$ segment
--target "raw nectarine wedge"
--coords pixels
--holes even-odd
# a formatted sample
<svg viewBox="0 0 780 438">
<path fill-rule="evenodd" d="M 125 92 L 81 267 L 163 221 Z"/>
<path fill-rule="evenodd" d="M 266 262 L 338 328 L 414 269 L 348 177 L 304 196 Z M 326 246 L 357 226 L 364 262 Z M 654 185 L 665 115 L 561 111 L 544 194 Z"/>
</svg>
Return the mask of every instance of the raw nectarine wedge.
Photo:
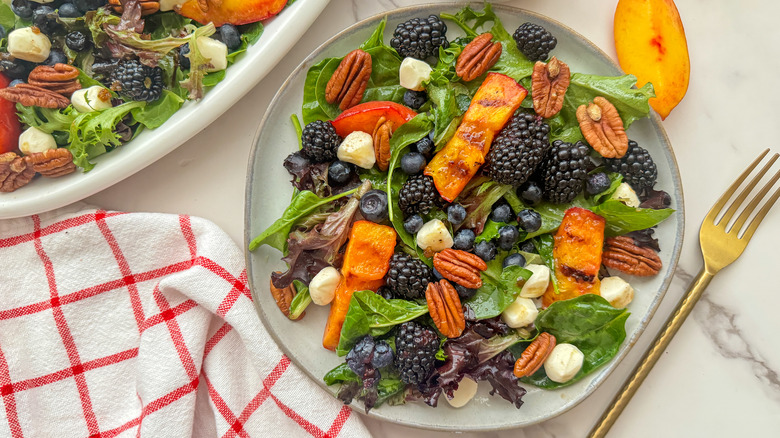
<svg viewBox="0 0 780 438">
<path fill-rule="evenodd" d="M 372 101 L 359 104 L 348 109 L 341 113 L 332 123 L 338 135 L 342 138 L 354 131 L 360 131 L 372 133 L 379 119 L 384 117 L 393 123 L 393 129 L 397 129 L 401 125 L 414 118 L 418 113 L 404 106 L 391 101 Z"/>
<path fill-rule="evenodd" d="M 179 14 L 203 24 L 207 24 L 212 21 L 215 26 L 219 27 L 226 23 L 237 25 L 252 23 L 270 18 L 274 16 L 280 12 L 289 0 L 223 0 L 217 6 L 216 2 L 208 2 L 209 7 L 207 11 L 203 11 L 199 6 L 197 0 L 190 0 L 183 4 L 176 10 Z"/>
<path fill-rule="evenodd" d="M 677 9 L 673 0 L 619 0 L 614 17 L 614 36 L 619 63 L 625 72 L 636 75 L 638 87 L 650 81 L 654 88 L 656 97 L 650 99 L 649 103 L 664 120 L 685 95 L 688 87 L 690 72 L 690 63 L 685 32 Z"/>
</svg>

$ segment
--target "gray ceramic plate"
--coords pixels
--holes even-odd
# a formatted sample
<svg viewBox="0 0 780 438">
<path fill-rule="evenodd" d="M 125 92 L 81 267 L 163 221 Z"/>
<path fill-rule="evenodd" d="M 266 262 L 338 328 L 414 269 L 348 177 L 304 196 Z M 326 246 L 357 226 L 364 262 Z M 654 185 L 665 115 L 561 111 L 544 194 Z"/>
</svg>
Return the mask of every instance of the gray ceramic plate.
<svg viewBox="0 0 780 438">
<path fill-rule="evenodd" d="M 489 384 L 482 382 L 476 398 L 462 409 L 451 408 L 443 399 L 435 410 L 418 402 L 400 406 L 383 406 L 369 412 L 372 417 L 416 427 L 454 431 L 503 429 L 529 425 L 557 416 L 579 403 L 603 382 L 636 341 L 656 309 L 670 282 L 681 248 L 684 222 L 682 188 L 674 156 L 658 116 L 633 123 L 628 134 L 651 152 L 659 168 L 658 186 L 671 193 L 676 214 L 662 224 L 656 233 L 662 247 L 663 272 L 649 279 L 630 279 L 638 293 L 629 308 L 631 315 L 627 323 L 627 338 L 615 359 L 588 377 L 566 388 L 548 391 L 529 386 L 524 405 L 519 409 L 497 396 L 489 396 Z M 325 57 L 342 56 L 355 48 L 370 35 L 384 15 L 378 15 L 362 21 L 336 35 L 313 52 L 291 75 L 274 98 L 259 129 L 250 160 L 246 195 L 245 242 L 249 242 L 280 216 L 289 203 L 292 192 L 288 174 L 282 166 L 283 159 L 298 147 L 295 131 L 289 119 L 291 114 L 300 114 L 304 81 L 308 68 Z M 321 337 L 328 309 L 311 305 L 303 321 L 291 322 L 277 309 L 268 289 L 270 272 L 286 268 L 273 248 L 263 247 L 247 255 L 250 282 L 258 312 L 268 330 L 291 360 L 326 390 L 335 394 L 337 387 L 326 387 L 322 381 L 323 375 L 344 360 L 321 346 Z M 553 20 L 524 10 L 496 5 L 495 10 L 510 32 L 526 20 L 541 24 L 559 38 L 555 55 L 569 64 L 573 71 L 606 75 L 621 75 L 621 70 L 603 52 L 581 35 Z M 395 25 L 412 17 L 460 10 L 462 4 L 447 3 L 412 7 L 389 12 L 385 38 L 387 43 Z M 450 40 L 461 35 L 455 24 L 448 26 Z M 362 413 L 362 405 L 356 404 L 356 409 Z"/>
</svg>

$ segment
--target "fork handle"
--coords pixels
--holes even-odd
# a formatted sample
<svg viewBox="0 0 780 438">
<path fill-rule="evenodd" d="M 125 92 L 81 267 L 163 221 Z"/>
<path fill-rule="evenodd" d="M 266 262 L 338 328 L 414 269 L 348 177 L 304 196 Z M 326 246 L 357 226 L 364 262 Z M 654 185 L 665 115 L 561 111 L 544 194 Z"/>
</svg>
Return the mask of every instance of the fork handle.
<svg viewBox="0 0 780 438">
<path fill-rule="evenodd" d="M 713 275 L 703 268 L 674 311 L 667 320 L 664 327 L 658 334 L 653 342 L 613 400 L 611 404 L 590 432 L 587 438 L 604 438 L 610 429 L 652 369 L 690 313 L 713 277 Z"/>
</svg>

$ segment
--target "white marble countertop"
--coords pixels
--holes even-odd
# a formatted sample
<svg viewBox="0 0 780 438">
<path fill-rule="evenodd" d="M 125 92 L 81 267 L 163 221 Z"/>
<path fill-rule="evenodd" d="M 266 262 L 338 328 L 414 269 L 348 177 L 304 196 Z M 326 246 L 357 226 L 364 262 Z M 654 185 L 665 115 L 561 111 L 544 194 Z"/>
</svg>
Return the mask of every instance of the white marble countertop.
<svg viewBox="0 0 780 438">
<path fill-rule="evenodd" d="M 776 48 L 780 45 L 780 3 L 770 0 L 681 0 L 677 2 L 685 27 L 690 51 L 692 76 L 687 96 L 664 123 L 679 162 L 687 209 L 686 239 L 674 283 L 642 338 L 605 384 L 576 408 L 554 419 L 526 429 L 480 434 L 462 434 L 466 437 L 583 437 L 601 414 L 701 265 L 697 236 L 699 224 L 711 204 L 761 149 L 776 145 L 780 87 L 776 86 L 780 63 Z M 780 436 L 780 349 L 778 345 L 780 297 L 772 271 L 777 268 L 776 248 L 780 245 L 780 208 L 772 212 L 741 259 L 716 279 L 611 432 L 610 437 L 677 437 Z M 271 98 L 293 68 L 322 41 L 356 21 L 382 11 L 425 0 L 332 0 L 331 5 L 266 79 L 212 125 L 160 161 L 86 201 L 109 209 L 182 213 L 204 217 L 224 228 L 239 244 L 242 240 L 246 163 L 255 130 Z M 616 1 L 515 0 L 502 2 L 545 14 L 577 30 L 615 58 L 612 23 Z M 436 437 L 445 435 L 364 419 L 375 437 Z"/>
</svg>

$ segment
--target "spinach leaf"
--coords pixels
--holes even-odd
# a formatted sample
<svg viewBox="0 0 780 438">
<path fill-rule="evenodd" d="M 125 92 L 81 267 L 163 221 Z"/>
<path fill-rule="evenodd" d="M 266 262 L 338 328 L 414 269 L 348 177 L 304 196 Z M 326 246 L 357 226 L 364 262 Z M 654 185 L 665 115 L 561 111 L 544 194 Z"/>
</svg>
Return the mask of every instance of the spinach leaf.
<svg viewBox="0 0 780 438">
<path fill-rule="evenodd" d="M 207 73 L 202 79 L 202 83 L 204 87 L 212 87 L 216 85 L 223 80 L 226 76 L 226 70 L 219 70 L 219 71 Z"/>
<path fill-rule="evenodd" d="M 502 269 L 502 263 L 507 254 L 503 252 L 500 257 L 488 262 L 488 269 L 481 274 L 483 284 L 472 297 L 464 302 L 473 310 L 476 319 L 483 319 L 490 318 L 500 315 L 518 296 L 522 288 L 516 284 L 519 279 L 527 280 L 532 275 L 531 271 L 519 266 L 511 266 Z"/>
<path fill-rule="evenodd" d="M 351 382 L 355 382 L 360 383 L 361 381 L 360 377 L 350 369 L 346 363 L 342 363 L 325 374 L 323 381 L 329 386 L 339 383 Z"/>
<path fill-rule="evenodd" d="M 384 17 L 377 26 L 376 28 L 369 38 L 360 45 L 359 49 L 366 51 L 375 48 L 384 46 L 384 30 L 386 26 L 387 18 L 388 17 Z"/>
<path fill-rule="evenodd" d="M 393 177 L 394 171 L 399 165 L 401 155 L 409 146 L 426 136 L 431 131 L 433 124 L 432 120 L 428 114 L 423 113 L 416 116 L 411 120 L 400 126 L 393 134 L 390 140 L 390 148 L 391 156 L 388 168 L 387 186 L 388 199 L 393 206 L 394 200 L 391 185 L 397 182 Z M 394 217 L 398 216 L 392 207 L 389 212 L 390 220 L 393 221 Z"/>
<path fill-rule="evenodd" d="M 185 26 L 192 23 L 192 20 L 187 18 L 172 11 L 168 11 L 151 15 L 145 18 L 144 28 L 146 33 L 150 35 L 152 40 L 174 36 L 178 36 Z"/>
<path fill-rule="evenodd" d="M 313 66 L 309 69 L 305 80 L 303 101 L 302 108 L 302 118 L 305 125 L 317 120 L 333 120 L 340 112 L 337 105 L 327 103 L 325 96 L 325 88 L 328 81 L 337 68 L 340 62 L 340 58 L 325 58 Z"/>
<path fill-rule="evenodd" d="M 490 241 L 499 237 L 499 229 L 508 224 L 501 222 L 495 222 L 491 220 L 488 220 L 485 225 L 482 232 L 477 237 L 476 235 L 475 243 L 479 243 L 483 241 Z"/>
<path fill-rule="evenodd" d="M 379 336 L 388 332 L 394 326 L 414 319 L 428 312 L 427 305 L 401 299 L 395 299 L 387 300 L 372 291 L 356 291 L 352 296 L 341 332 L 340 339 L 336 352 L 340 356 L 346 355 L 356 342 L 365 335 Z"/>
<path fill-rule="evenodd" d="M 610 199 L 591 208 L 593 212 L 605 218 L 607 222 L 605 232 L 606 236 L 615 236 L 625 234 L 634 231 L 646 229 L 657 225 L 671 215 L 675 210 L 669 208 L 663 209 L 636 208 L 630 207 L 617 200 Z"/>
<path fill-rule="evenodd" d="M 525 382 L 547 389 L 551 389 L 569 385 L 579 380 L 613 358 L 617 353 L 626 336 L 625 323 L 630 314 L 627 310 L 614 308 L 602 297 L 592 294 L 586 294 L 573 299 L 556 302 L 540 313 L 535 322 L 537 329 L 541 332 L 548 332 L 555 336 L 558 343 L 569 343 L 575 345 L 585 356 L 582 368 L 573 379 L 565 383 L 554 382 L 547 377 L 543 367 L 532 376 L 520 379 Z"/>
<path fill-rule="evenodd" d="M 298 280 L 293 280 L 293 282 L 296 293 L 291 303 L 289 311 L 290 313 L 290 319 L 294 320 L 298 319 L 312 301 L 309 289 L 304 283 Z"/>
<path fill-rule="evenodd" d="M 608 172 L 607 174 L 610 179 L 611 183 L 609 188 L 603 192 L 598 194 L 593 197 L 593 201 L 595 204 L 599 204 L 605 201 L 611 197 L 617 189 L 619 185 L 623 182 L 623 177 L 620 173 Z"/>
<path fill-rule="evenodd" d="M 403 391 L 406 385 L 399 378 L 398 373 L 390 370 L 382 369 L 380 373 L 381 377 L 377 385 L 377 400 L 373 406 L 378 406 L 385 402 L 389 401 L 393 404 L 390 399 Z M 351 370 L 346 363 L 339 365 L 330 371 L 323 377 L 323 381 L 329 386 L 336 384 L 355 383 L 363 385 L 360 377 Z"/>
<path fill-rule="evenodd" d="M 277 220 L 262 233 L 252 240 L 249 245 L 249 250 L 252 251 L 264 244 L 266 244 L 281 251 L 284 251 L 286 240 L 292 228 L 296 222 L 315 210 L 316 208 L 334 201 L 345 196 L 355 193 L 358 188 L 326 198 L 321 198 L 310 191 L 301 191 L 294 197 L 280 219 Z"/>
<path fill-rule="evenodd" d="M 257 22 L 241 26 L 240 25 L 241 39 L 241 44 L 236 50 L 228 54 L 227 58 L 230 65 L 236 62 L 237 58 L 244 53 L 245 53 L 249 45 L 254 44 L 260 39 L 264 30 L 262 22 Z"/>
<path fill-rule="evenodd" d="M 184 103 L 184 99 L 169 90 L 164 90 L 161 98 L 143 107 L 134 108 L 131 112 L 134 119 L 143 126 L 149 129 L 154 129 L 160 126 L 172 116 Z"/>
<path fill-rule="evenodd" d="M 16 22 L 16 16 L 8 4 L 2 3 L 0 6 L 0 25 L 5 28 L 7 33 L 9 33 L 14 29 Z"/>
<path fill-rule="evenodd" d="M 403 103 L 403 96 L 406 89 L 399 84 L 399 72 L 401 60 L 398 54 L 391 47 L 383 45 L 365 50 L 372 56 L 372 72 L 364 92 L 363 101 L 367 102 L 372 101 L 393 101 L 397 103 Z"/>
<path fill-rule="evenodd" d="M 555 274 L 555 263 L 553 254 L 554 242 L 553 236 L 549 234 L 544 234 L 534 239 L 534 245 L 544 264 L 550 269 L 552 282 L 554 291 L 557 295 L 558 289 L 557 278 Z"/>
</svg>

